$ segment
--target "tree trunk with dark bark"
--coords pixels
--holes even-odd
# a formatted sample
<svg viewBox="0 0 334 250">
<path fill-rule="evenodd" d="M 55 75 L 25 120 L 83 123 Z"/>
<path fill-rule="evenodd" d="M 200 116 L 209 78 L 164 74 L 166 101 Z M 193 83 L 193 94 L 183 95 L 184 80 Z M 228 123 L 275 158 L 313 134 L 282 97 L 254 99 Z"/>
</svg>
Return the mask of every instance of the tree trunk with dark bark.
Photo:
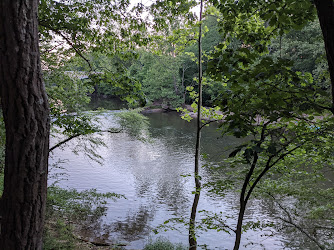
<svg viewBox="0 0 334 250">
<path fill-rule="evenodd" d="M 252 164 L 245 178 L 242 189 L 240 195 L 240 205 L 238 217 L 237 227 L 235 231 L 236 235 L 235 242 L 233 250 L 237 250 L 239 249 L 242 235 L 242 228 L 244 216 L 248 200 L 252 192 L 251 188 L 248 192 L 247 189 L 248 185 L 249 187 L 249 183 L 256 167 L 258 159 L 258 154 L 256 153 L 255 152 Z M 259 148 L 262 144 L 258 144 Z"/>
<path fill-rule="evenodd" d="M 331 110 L 334 115 L 334 0 L 316 0 L 314 1 L 317 11 L 318 17 L 322 31 L 325 45 L 327 59 L 328 63 L 331 82 L 332 104 Z"/>
<path fill-rule="evenodd" d="M 37 16 L 39 0 L 0 0 L 0 85 L 1 99 L 6 131 L 6 146 L 4 192 L 2 198 L 2 213 L 0 243 L 0 249 L 12 250 L 27 249 L 42 249 L 42 241 L 47 185 L 47 175 L 49 140 L 49 107 L 41 73 Z"/>
</svg>

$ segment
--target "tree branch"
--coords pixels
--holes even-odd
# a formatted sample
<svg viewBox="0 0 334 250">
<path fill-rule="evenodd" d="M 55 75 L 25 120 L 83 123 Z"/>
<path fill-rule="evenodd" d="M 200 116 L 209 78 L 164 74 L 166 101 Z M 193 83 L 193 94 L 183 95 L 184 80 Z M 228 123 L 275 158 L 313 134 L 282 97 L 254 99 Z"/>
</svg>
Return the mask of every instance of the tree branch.
<svg viewBox="0 0 334 250">
<path fill-rule="evenodd" d="M 279 207 L 279 208 L 283 210 L 286 215 L 287 215 L 288 219 L 285 219 L 281 217 L 276 217 L 286 223 L 291 225 L 293 226 L 301 232 L 308 238 L 312 241 L 321 249 L 325 249 L 317 240 L 317 239 L 313 237 L 300 226 L 293 222 L 292 216 L 291 215 L 285 207 L 270 193 L 268 191 L 267 193 Z"/>
<path fill-rule="evenodd" d="M 46 50 L 40 52 L 42 56 L 44 53 L 49 53 L 50 52 L 56 48 L 64 44 L 64 42 L 59 42 L 58 44 Z"/>
<path fill-rule="evenodd" d="M 208 121 L 204 123 L 200 126 L 200 130 L 201 129 L 207 125 L 214 122 L 217 122 L 219 120 L 212 120 Z"/>
<path fill-rule="evenodd" d="M 43 26 L 51 30 L 63 38 L 75 51 L 84 61 L 86 61 L 90 69 L 90 71 L 94 71 L 93 70 L 92 66 L 89 60 L 82 54 L 80 50 L 75 47 L 75 43 L 74 45 L 71 40 L 66 37 L 63 33 L 58 30 L 57 30 L 46 24 L 41 21 L 39 21 L 39 25 Z"/>
<path fill-rule="evenodd" d="M 325 248 L 313 237 L 300 226 L 292 221 L 284 219 L 285 218 L 277 217 L 279 219 L 286 223 L 291 225 L 293 226 L 306 236 L 308 238 L 316 244 L 320 249 L 324 250 Z"/>
<path fill-rule="evenodd" d="M 290 154 L 294 151 L 302 146 L 303 144 L 297 146 L 283 154 L 279 157 L 274 162 L 270 164 L 271 160 L 273 159 L 274 155 L 272 155 L 268 158 L 266 166 L 258 176 L 255 180 L 251 187 L 247 193 L 245 200 L 246 202 L 250 197 L 250 196 L 257 184 L 262 178 L 275 164 L 281 160 L 286 156 Z"/>
<path fill-rule="evenodd" d="M 51 152 L 55 149 L 68 142 L 69 141 L 82 135 L 86 135 L 88 134 L 79 133 L 77 134 L 75 134 L 62 141 L 59 142 L 55 145 L 49 149 L 49 152 Z M 102 132 L 115 133 L 119 133 L 123 130 L 122 129 L 120 130 L 113 131 L 111 130 L 100 130 L 95 132 L 100 132 L 104 133 Z"/>
</svg>

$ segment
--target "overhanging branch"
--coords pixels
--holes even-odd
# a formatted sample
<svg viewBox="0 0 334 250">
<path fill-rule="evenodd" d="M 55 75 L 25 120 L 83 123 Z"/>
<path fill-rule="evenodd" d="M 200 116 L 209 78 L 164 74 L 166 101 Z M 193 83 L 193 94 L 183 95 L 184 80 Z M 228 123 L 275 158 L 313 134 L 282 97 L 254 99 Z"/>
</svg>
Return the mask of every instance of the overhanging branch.
<svg viewBox="0 0 334 250">
<path fill-rule="evenodd" d="M 66 37 L 62 32 L 53 28 L 45 23 L 44 23 L 41 21 L 39 21 L 39 25 L 43 26 L 44 27 L 49 29 L 54 32 L 58 35 L 62 37 L 74 50 L 84 61 L 86 61 L 91 71 L 93 71 L 92 65 L 91 64 L 89 60 L 83 55 L 79 49 L 75 47 L 75 43 L 74 45 L 71 40 Z"/>
<path fill-rule="evenodd" d="M 51 152 L 55 149 L 59 147 L 73 139 L 83 135 L 88 135 L 83 133 L 77 133 L 79 134 L 75 134 L 62 141 L 59 142 L 55 145 L 49 149 L 49 152 Z M 98 130 L 100 131 L 96 131 L 96 133 L 102 133 L 106 132 L 111 133 L 119 133 L 123 130 L 114 130 L 116 131 L 108 130 Z"/>
</svg>

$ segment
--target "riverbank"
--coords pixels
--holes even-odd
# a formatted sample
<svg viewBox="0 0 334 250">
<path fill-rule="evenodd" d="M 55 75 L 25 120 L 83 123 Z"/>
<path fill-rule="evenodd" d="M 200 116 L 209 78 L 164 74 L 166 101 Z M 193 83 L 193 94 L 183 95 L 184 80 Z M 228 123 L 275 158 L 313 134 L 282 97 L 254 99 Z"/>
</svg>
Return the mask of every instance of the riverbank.
<svg viewBox="0 0 334 250">
<path fill-rule="evenodd" d="M 77 249 L 84 250 L 98 250 L 102 249 L 117 250 L 123 250 L 127 249 L 128 243 L 118 243 L 112 244 L 105 241 L 88 239 L 77 229 L 81 226 L 73 223 L 69 224 L 64 217 L 62 221 L 50 219 L 46 221 L 44 237 L 44 250 L 62 249 L 77 250 Z M 179 243 L 171 243 L 167 238 L 163 237 L 159 237 L 153 241 L 154 240 L 149 240 L 142 249 L 147 250 L 171 249 L 184 250 L 188 249 L 186 245 Z M 131 249 L 133 250 L 138 250 L 137 249 Z"/>
<path fill-rule="evenodd" d="M 183 111 L 179 112 L 174 108 L 172 108 L 168 106 L 156 107 L 158 106 L 151 107 L 153 106 L 144 107 L 144 109 L 140 112 L 143 114 L 162 113 L 174 112 L 178 112 L 180 116 L 184 116 L 186 114 L 190 116 L 191 118 L 196 119 L 198 115 L 191 106 L 192 105 L 184 104 L 186 105 L 182 105 Z M 209 117 L 202 117 L 202 120 L 209 121 L 215 121 L 215 120 Z M 223 112 L 219 111 L 215 111 L 215 113 L 219 115 L 223 115 Z M 210 108 L 208 107 L 204 107 L 208 109 Z"/>
<path fill-rule="evenodd" d="M 187 111 L 186 112 L 178 112 L 177 108 L 171 106 L 163 103 L 160 101 L 155 101 L 149 105 L 141 108 L 142 110 L 140 113 L 145 115 L 146 114 L 162 113 L 177 112 L 179 113 L 180 116 L 182 116 L 187 112 L 187 113 L 191 118 L 196 119 L 197 117 L 197 112 L 194 112 L 194 109 L 188 104 L 183 104 L 179 107 L 177 107 Z M 96 110 L 99 108 L 103 108 L 109 110 L 116 110 L 127 109 L 129 108 L 126 102 L 122 101 L 117 97 L 110 97 L 106 96 L 92 95 L 90 104 L 88 106 L 90 110 Z M 202 117 L 203 120 L 209 121 L 214 120 L 209 117 Z M 222 115 L 222 111 L 216 111 L 217 115 Z M 204 108 L 209 109 L 209 106 Z"/>
</svg>

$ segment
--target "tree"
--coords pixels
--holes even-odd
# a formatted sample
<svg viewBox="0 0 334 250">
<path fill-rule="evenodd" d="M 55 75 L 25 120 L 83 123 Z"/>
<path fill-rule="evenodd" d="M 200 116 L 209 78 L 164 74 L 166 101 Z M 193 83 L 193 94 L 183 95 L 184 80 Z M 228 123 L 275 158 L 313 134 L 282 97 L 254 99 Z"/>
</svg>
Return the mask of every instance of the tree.
<svg viewBox="0 0 334 250">
<path fill-rule="evenodd" d="M 201 0 L 200 3 L 199 26 L 198 47 L 198 100 L 197 102 L 196 137 L 194 164 L 194 171 L 195 191 L 193 203 L 191 211 L 190 219 L 189 224 L 189 249 L 193 250 L 197 250 L 197 242 L 195 232 L 195 222 L 197 210 L 198 205 L 200 196 L 201 186 L 199 171 L 200 163 L 200 158 L 201 136 L 202 122 L 201 118 L 202 104 L 202 48 L 202 22 L 203 0 Z"/>
<path fill-rule="evenodd" d="M 0 243 L 0 249 L 42 249 L 42 238 L 45 208 L 47 184 L 49 141 L 49 106 L 42 78 L 39 49 L 38 23 L 37 16 L 39 0 L 15 1 L 5 0 L 0 2 L 0 78 L 1 100 L 6 131 L 5 166 L 4 192 L 2 198 L 2 213 Z"/>
<path fill-rule="evenodd" d="M 44 215 L 49 144 L 49 107 L 43 84 L 41 70 L 38 43 L 38 23 L 40 26 L 41 40 L 48 45 L 44 46 L 46 52 L 54 50 L 51 45 L 55 37 L 60 37 L 64 40 L 59 43 L 62 51 L 67 49 L 61 45 L 65 41 L 70 47 L 65 57 L 74 52 L 84 59 L 91 66 L 83 52 L 87 49 L 117 52 L 133 48 L 138 44 L 147 42 L 146 38 L 142 39 L 146 31 L 145 24 L 140 19 L 136 18 L 141 12 L 142 7 L 140 3 L 132 14 L 126 15 L 125 11 L 130 5 L 129 1 L 121 1 L 110 4 L 110 0 L 80 2 L 56 1 L 49 0 L 35 1 L 31 0 L 26 3 L 21 3 L 6 1 L 1 2 L 0 46 L 1 50 L 0 67 L 1 71 L 0 76 L 1 98 L 6 130 L 6 147 L 5 184 L 3 196 L 3 214 L 0 247 L 4 249 L 42 249 L 42 234 Z M 38 4 L 40 4 L 39 20 L 37 21 Z M 52 66 L 44 65 L 46 69 L 52 70 Z M 131 82 L 126 90 L 131 89 Z M 103 27 L 96 29 L 97 25 Z M 98 46 L 102 44 L 111 46 Z M 60 61 L 58 56 L 56 60 Z"/>
<path fill-rule="evenodd" d="M 334 37 L 334 4 L 333 0 L 315 0 L 314 2 L 316 7 L 319 20 L 323 35 L 325 46 L 328 64 L 329 71 L 331 82 L 331 88 L 332 100 L 331 111 L 334 115 L 334 45 L 333 41 Z"/>
<path fill-rule="evenodd" d="M 293 70 L 303 72 L 313 72 L 317 68 L 318 60 L 324 55 L 325 51 L 320 27 L 319 22 L 316 20 L 307 24 L 303 29 L 299 30 L 292 30 L 288 33 L 278 37 L 271 42 L 270 49 L 270 55 L 277 58 L 289 59 L 294 61 Z"/>
<path fill-rule="evenodd" d="M 216 75 L 217 80 L 227 79 L 228 87 L 222 95 L 227 103 L 221 102 L 220 106 L 224 112 L 224 127 L 228 133 L 238 137 L 252 136 L 250 141 L 236 148 L 229 156 L 234 158 L 239 156 L 244 160 L 234 163 L 231 167 L 237 163 L 243 174 L 243 179 L 241 183 L 240 204 L 234 249 L 239 249 L 243 225 L 243 219 L 248 201 L 255 189 L 270 172 L 273 167 L 298 151 L 321 145 L 321 143 L 331 137 L 332 118 L 327 111 L 333 112 L 332 104 L 328 105 L 329 93 L 313 82 L 312 74 L 305 72 L 294 72 L 293 67 L 293 61 L 268 56 L 268 46 L 272 38 L 295 29 L 300 29 L 315 18 L 315 8 L 309 0 L 299 2 L 286 0 L 282 1 L 263 2 L 253 1 L 224 1 L 224 4 L 216 5 L 222 14 L 221 28 L 225 42 L 219 45 L 209 66 L 209 70 Z M 333 1 L 315 1 L 321 26 L 325 37 L 325 45 L 331 73 L 332 45 L 330 41 L 332 17 Z M 236 48 L 232 48 L 230 44 L 233 38 L 237 38 L 243 44 Z"/>
<path fill-rule="evenodd" d="M 130 68 L 130 72 L 133 77 L 139 81 L 142 85 L 142 90 L 145 95 L 147 100 L 151 103 L 160 102 L 160 104 L 176 107 L 182 102 L 182 95 L 183 89 L 180 84 L 179 69 L 180 61 L 178 57 L 173 57 L 169 55 L 156 55 L 151 52 L 140 51 L 140 55 L 139 59 L 132 64 Z"/>
</svg>

